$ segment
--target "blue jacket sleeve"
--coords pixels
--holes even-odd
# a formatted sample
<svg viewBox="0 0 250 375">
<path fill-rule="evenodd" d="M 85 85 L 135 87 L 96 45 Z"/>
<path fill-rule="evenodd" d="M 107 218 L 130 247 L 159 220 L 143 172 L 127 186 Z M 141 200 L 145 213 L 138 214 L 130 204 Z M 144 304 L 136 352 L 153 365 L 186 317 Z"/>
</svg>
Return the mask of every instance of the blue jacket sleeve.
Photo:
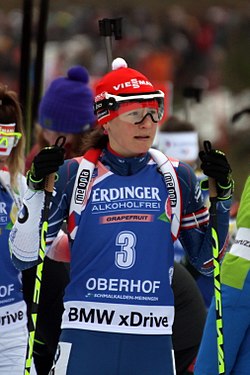
<svg viewBox="0 0 250 375">
<path fill-rule="evenodd" d="M 181 229 L 179 238 L 191 264 L 200 272 L 206 275 L 212 275 L 213 269 L 213 265 L 211 227 L 209 220 L 208 211 L 204 204 L 199 182 L 192 168 L 188 165 L 181 162 L 177 171 L 181 188 L 182 196 L 182 216 Z M 224 201 L 217 201 L 217 222 L 220 253 L 220 258 L 222 258 L 227 246 L 228 240 L 228 233 L 231 199 Z"/>
</svg>

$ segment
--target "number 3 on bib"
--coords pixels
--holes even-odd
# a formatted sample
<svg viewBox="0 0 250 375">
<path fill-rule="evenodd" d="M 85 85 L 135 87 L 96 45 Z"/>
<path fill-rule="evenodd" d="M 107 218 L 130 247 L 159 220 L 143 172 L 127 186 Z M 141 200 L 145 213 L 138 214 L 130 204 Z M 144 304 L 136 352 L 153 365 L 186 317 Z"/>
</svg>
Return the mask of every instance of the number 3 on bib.
<svg viewBox="0 0 250 375">
<path fill-rule="evenodd" d="M 130 231 L 122 231 L 117 235 L 116 240 L 116 245 L 121 249 L 115 252 L 115 263 L 118 268 L 124 269 L 128 269 L 132 267 L 134 265 L 136 257 L 136 253 L 135 246 L 137 241 L 136 237 L 134 233 Z"/>
</svg>

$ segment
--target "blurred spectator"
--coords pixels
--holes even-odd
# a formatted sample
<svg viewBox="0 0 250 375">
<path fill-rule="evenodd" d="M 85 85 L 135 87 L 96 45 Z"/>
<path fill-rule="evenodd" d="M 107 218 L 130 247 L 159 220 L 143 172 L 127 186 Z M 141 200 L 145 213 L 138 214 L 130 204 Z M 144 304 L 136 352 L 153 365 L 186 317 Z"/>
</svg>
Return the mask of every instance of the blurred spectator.
<svg viewBox="0 0 250 375">
<path fill-rule="evenodd" d="M 70 158 L 81 154 L 82 140 L 85 131 L 89 130 L 95 122 L 95 118 L 93 110 L 93 96 L 92 91 L 89 85 L 89 78 L 87 70 L 80 66 L 74 66 L 68 70 L 67 77 L 60 77 L 52 81 L 41 101 L 39 105 L 39 114 L 38 123 L 36 126 L 35 143 L 26 159 L 26 170 L 30 169 L 31 163 L 34 157 L 43 147 L 55 144 L 57 138 L 62 135 L 66 137 L 66 142 L 64 146 L 66 150 L 65 158 Z"/>
</svg>

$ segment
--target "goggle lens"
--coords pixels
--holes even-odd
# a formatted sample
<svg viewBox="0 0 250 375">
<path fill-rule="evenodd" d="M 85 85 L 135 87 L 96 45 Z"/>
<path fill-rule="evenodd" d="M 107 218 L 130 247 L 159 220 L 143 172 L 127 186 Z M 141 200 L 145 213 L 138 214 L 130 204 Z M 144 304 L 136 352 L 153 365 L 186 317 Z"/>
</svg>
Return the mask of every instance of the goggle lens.
<svg viewBox="0 0 250 375">
<path fill-rule="evenodd" d="M 95 111 L 98 118 L 100 118 L 109 113 L 115 112 L 118 116 L 123 116 L 124 122 L 126 117 L 128 122 L 135 124 L 141 122 L 147 115 L 151 118 L 153 122 L 159 122 L 163 118 L 164 112 L 164 93 L 160 90 L 154 92 L 142 94 L 128 95 L 121 96 L 110 94 L 106 92 L 102 93 L 103 99 L 95 102 Z"/>
<path fill-rule="evenodd" d="M 22 134 L 18 132 L 8 132 L 8 133 L 0 131 L 0 155 L 9 155 L 13 147 L 16 147 L 19 141 L 22 136 Z"/>
<path fill-rule="evenodd" d="M 144 107 L 139 107 L 129 111 L 125 112 L 118 115 L 119 117 L 122 121 L 137 125 L 141 123 L 147 118 L 151 119 L 151 121 L 155 123 L 159 122 L 160 118 L 159 117 L 159 112 L 156 108 Z"/>
</svg>

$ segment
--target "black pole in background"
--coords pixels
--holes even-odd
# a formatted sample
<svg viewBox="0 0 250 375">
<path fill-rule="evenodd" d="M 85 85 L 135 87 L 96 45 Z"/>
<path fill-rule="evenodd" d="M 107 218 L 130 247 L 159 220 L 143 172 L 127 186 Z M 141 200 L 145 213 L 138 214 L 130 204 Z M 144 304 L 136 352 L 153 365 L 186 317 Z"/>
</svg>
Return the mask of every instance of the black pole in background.
<svg viewBox="0 0 250 375">
<path fill-rule="evenodd" d="M 187 86 L 183 88 L 183 90 L 182 94 L 184 99 L 185 119 L 187 121 L 191 121 L 191 115 L 190 111 L 191 109 L 191 105 L 193 102 L 194 101 L 197 103 L 201 103 L 202 95 L 204 89 L 202 87 L 192 86 Z"/>
<path fill-rule="evenodd" d="M 112 35 L 114 35 L 115 39 L 118 40 L 122 39 L 122 18 L 110 19 L 105 18 L 101 20 L 99 20 L 99 29 L 100 35 L 104 37 L 105 39 L 105 44 L 107 56 L 108 70 L 112 70 L 112 59 L 113 61 L 112 52 Z"/>
<path fill-rule="evenodd" d="M 37 118 L 37 112 L 41 94 L 42 90 L 43 76 L 44 54 L 44 50 L 46 41 L 46 33 L 48 16 L 49 8 L 49 0 L 40 0 L 39 17 L 38 29 L 37 33 L 36 42 L 36 57 L 34 65 L 34 80 L 32 102 L 32 110 L 31 125 L 33 129 L 35 124 Z"/>
<path fill-rule="evenodd" d="M 30 143 L 30 88 L 29 79 L 30 81 L 30 71 L 31 51 L 32 29 L 32 18 L 33 0 L 23 0 L 23 17 L 22 28 L 21 51 L 21 57 L 19 75 L 19 99 L 23 112 L 24 126 L 26 134 L 27 143 Z"/>
</svg>

